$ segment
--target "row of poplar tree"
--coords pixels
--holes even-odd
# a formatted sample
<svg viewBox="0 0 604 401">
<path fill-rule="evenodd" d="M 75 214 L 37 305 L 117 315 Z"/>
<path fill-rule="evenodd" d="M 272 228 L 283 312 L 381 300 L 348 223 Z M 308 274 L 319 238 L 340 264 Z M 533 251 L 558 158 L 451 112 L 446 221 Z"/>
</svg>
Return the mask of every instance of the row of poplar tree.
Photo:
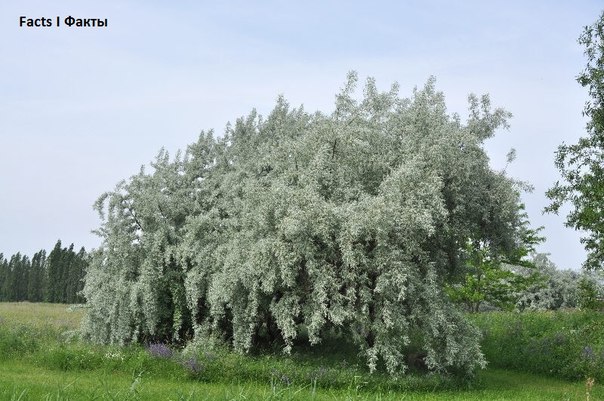
<svg viewBox="0 0 604 401">
<path fill-rule="evenodd" d="M 83 287 L 83 280 L 88 262 L 88 255 L 84 247 L 75 253 L 73 243 L 68 247 L 63 247 L 59 239 L 51 252 L 47 254 L 45 250 L 40 250 L 30 258 L 18 252 L 7 259 L 0 252 L 0 301 L 23 301 L 61 303 L 81 303 L 85 301 L 80 294 Z"/>
</svg>

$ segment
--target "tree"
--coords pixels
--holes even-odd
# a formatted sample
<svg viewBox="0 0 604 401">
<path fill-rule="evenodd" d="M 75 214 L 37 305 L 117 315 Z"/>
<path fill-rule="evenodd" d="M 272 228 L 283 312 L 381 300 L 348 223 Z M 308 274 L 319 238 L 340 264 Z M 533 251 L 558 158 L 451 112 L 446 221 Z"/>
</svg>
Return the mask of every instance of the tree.
<svg viewBox="0 0 604 401">
<path fill-rule="evenodd" d="M 27 300 L 34 302 L 40 302 L 44 300 L 45 284 L 45 269 L 46 251 L 41 250 L 32 257 L 30 274 L 27 286 Z"/>
<path fill-rule="evenodd" d="M 489 98 L 471 96 L 468 122 L 447 114 L 443 94 L 435 90 L 433 79 L 409 99 L 399 98 L 396 84 L 387 92 L 378 92 L 374 81 L 368 78 L 362 99 L 355 99 L 356 73 L 351 73 L 332 114 L 308 113 L 301 108 L 292 109 L 282 97 L 266 119 L 254 112 L 236 121 L 219 140 L 203 131 L 198 141 L 173 159 L 161 150 L 149 173 L 144 170 L 100 197 L 95 206 L 101 218 L 102 246 L 93 253 L 83 292 L 89 308 L 82 331 L 96 342 L 168 341 L 181 342 L 191 339 L 226 342 L 242 353 L 263 344 L 278 342 L 287 353 L 301 340 L 315 345 L 328 335 L 342 335 L 352 339 L 366 357 L 371 371 L 381 363 L 392 373 L 405 371 L 405 354 L 420 349 L 428 369 L 470 372 L 485 364 L 478 344 L 479 332 L 449 300 L 443 287 L 464 273 L 467 260 L 465 248 L 468 239 L 487 245 L 492 256 L 513 255 L 523 229 L 518 184 L 504 174 L 492 170 L 482 144 L 511 116 L 501 109 L 491 110 Z"/>
<path fill-rule="evenodd" d="M 481 307 L 496 308 L 506 310 L 514 309 L 527 290 L 533 287 L 539 282 L 541 277 L 530 257 L 534 254 L 536 245 L 543 242 L 544 238 L 538 235 L 542 228 L 534 229 L 530 228 L 527 215 L 523 211 L 525 205 L 519 205 L 522 219 L 517 242 L 512 249 L 504 254 L 493 252 L 488 243 L 469 240 L 466 245 L 466 272 L 460 282 L 454 282 L 447 287 L 447 292 L 453 301 L 463 304 L 468 311 L 475 313 L 480 311 Z"/>
<path fill-rule="evenodd" d="M 582 276 L 578 283 L 578 303 L 581 308 L 587 310 L 604 310 L 604 280 L 602 276 L 594 272 L 590 272 Z"/>
<path fill-rule="evenodd" d="M 61 242 L 59 239 L 47 259 L 45 250 L 41 250 L 34 254 L 31 260 L 27 256 L 16 253 L 7 261 L 0 252 L 0 301 L 19 301 L 69 303 L 75 303 L 84 302 L 80 292 L 83 287 L 83 279 L 88 262 L 88 255 L 83 247 L 77 254 L 73 251 L 73 244 L 68 248 L 61 248 Z"/>
<path fill-rule="evenodd" d="M 62 258 L 63 251 L 61 247 L 61 241 L 58 240 L 53 249 L 49 254 L 46 260 L 47 266 L 47 276 L 48 274 L 47 282 L 46 301 L 52 303 L 59 303 L 62 297 L 62 290 L 63 284 L 61 280 L 62 279 L 64 267 L 63 268 Z"/>
<path fill-rule="evenodd" d="M 604 12 L 594 24 L 585 28 L 578 42 L 584 46 L 587 59 L 587 67 L 576 79 L 583 87 L 587 87 L 590 99 L 585 106 L 583 114 L 589 118 L 587 125 L 587 136 L 582 138 L 574 145 L 561 144 L 556 153 L 555 164 L 562 176 L 562 182 L 558 182 L 546 192 L 552 203 L 544 210 L 558 214 L 560 207 L 568 201 L 574 209 L 568 214 L 566 221 L 567 226 L 586 231 L 587 235 L 581 239 L 588 253 L 584 268 L 604 270 Z"/>
<path fill-rule="evenodd" d="M 88 257 L 84 248 L 83 248 L 76 254 L 74 250 L 74 243 L 70 244 L 69 248 L 63 248 L 59 239 L 46 260 L 47 281 L 46 296 L 47 302 L 60 303 L 77 303 L 83 301 L 80 293 L 84 285 L 83 280 L 84 272 L 88 263 Z"/>
<path fill-rule="evenodd" d="M 19 253 L 13 254 L 8 262 L 0 255 L 0 286 L 1 299 L 5 301 L 22 301 L 27 300 L 28 292 L 28 284 L 31 273 L 31 262 L 28 257 Z"/>
<path fill-rule="evenodd" d="M 570 270 L 558 270 L 554 263 L 550 261 L 547 254 L 537 253 L 532 258 L 538 279 L 530 285 L 521 293 L 516 305 L 517 310 L 557 310 L 563 308 L 574 308 L 579 306 L 579 288 L 578 284 L 583 276 L 578 272 Z"/>
<path fill-rule="evenodd" d="M 84 284 L 85 271 L 88 264 L 88 255 L 84 247 L 81 247 L 77 254 L 74 254 L 73 260 L 70 271 L 69 278 L 68 295 L 66 301 L 68 303 L 83 303 L 84 300 L 81 294 Z"/>
<path fill-rule="evenodd" d="M 4 258 L 4 254 L 0 252 L 0 301 L 6 301 L 8 300 L 6 284 L 9 280 L 9 276 L 10 274 L 8 266 L 8 261 Z"/>
<path fill-rule="evenodd" d="M 13 260 L 13 256 L 9 259 L 4 258 L 4 256 L 0 253 L 0 300 L 5 301 L 12 301 L 14 296 L 14 274 L 12 268 L 12 264 L 8 261 Z"/>
<path fill-rule="evenodd" d="M 30 278 L 31 262 L 29 258 L 25 254 L 19 258 L 15 258 L 14 271 L 14 283 L 15 287 L 14 300 L 17 301 L 23 301 L 27 300 L 28 290 L 28 283 Z"/>
</svg>

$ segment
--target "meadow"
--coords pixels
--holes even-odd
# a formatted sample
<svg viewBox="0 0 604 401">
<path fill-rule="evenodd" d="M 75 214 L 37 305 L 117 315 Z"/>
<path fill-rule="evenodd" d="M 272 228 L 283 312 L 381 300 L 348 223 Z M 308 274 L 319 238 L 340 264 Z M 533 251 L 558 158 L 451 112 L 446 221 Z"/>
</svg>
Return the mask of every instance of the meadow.
<svg viewBox="0 0 604 401">
<path fill-rule="evenodd" d="M 0 400 L 286 400 L 589 400 L 604 400 L 604 390 L 599 379 L 594 383 L 585 376 L 571 380 L 530 373 L 525 369 L 494 361 L 472 381 L 461 381 L 455 378 L 415 373 L 400 379 L 393 379 L 381 372 L 370 375 L 355 353 L 340 342 L 327 343 L 315 349 L 301 348 L 287 356 L 270 350 L 252 355 L 242 356 L 223 349 L 206 350 L 202 352 L 174 349 L 162 344 L 120 347 L 91 345 L 79 339 L 77 331 L 84 309 L 58 304 L 0 303 Z M 487 357 L 506 354 L 495 346 L 496 333 L 505 333 L 506 320 L 515 317 L 502 314 L 480 315 L 479 326 L 485 331 L 489 321 L 494 322 L 484 341 Z M 578 330 L 582 327 L 589 327 L 580 333 L 584 343 L 586 334 L 596 331 L 596 326 L 582 323 L 594 321 L 583 315 L 571 315 L 576 325 L 567 330 Z M 547 318 L 556 322 L 560 318 Z M 528 322 L 522 327 L 532 327 Z"/>
</svg>

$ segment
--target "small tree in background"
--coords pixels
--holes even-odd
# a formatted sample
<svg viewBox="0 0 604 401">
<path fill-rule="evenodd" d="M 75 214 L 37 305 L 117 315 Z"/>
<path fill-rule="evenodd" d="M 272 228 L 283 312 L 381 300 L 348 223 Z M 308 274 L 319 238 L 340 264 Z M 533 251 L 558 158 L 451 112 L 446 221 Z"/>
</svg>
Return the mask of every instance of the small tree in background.
<svg viewBox="0 0 604 401">
<path fill-rule="evenodd" d="M 521 215 L 523 219 L 519 233 L 519 237 L 514 248 L 505 254 L 497 254 L 485 243 L 474 241 L 468 241 L 466 247 L 466 270 L 459 282 L 452 282 L 447 285 L 447 292 L 453 301 L 463 304 L 467 310 L 474 313 L 478 312 L 483 308 L 493 308 L 505 310 L 511 310 L 515 308 L 520 300 L 530 287 L 534 286 L 540 280 L 540 276 L 530 256 L 534 254 L 536 245 L 545 240 L 538 233 L 543 228 L 531 229 L 526 215 L 524 211 Z M 518 210 L 523 211 L 524 206 L 520 205 Z"/>
</svg>

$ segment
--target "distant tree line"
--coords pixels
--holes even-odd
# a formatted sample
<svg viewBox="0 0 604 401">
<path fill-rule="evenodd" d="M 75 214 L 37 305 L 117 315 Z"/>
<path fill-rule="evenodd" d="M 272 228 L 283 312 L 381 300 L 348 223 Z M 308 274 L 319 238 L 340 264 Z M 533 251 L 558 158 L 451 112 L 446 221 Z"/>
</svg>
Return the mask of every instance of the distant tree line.
<svg viewBox="0 0 604 401">
<path fill-rule="evenodd" d="M 36 253 L 31 258 L 18 252 L 7 259 L 0 252 L 0 301 L 9 302 L 29 301 L 34 302 L 69 303 L 80 303 L 85 302 L 80 293 L 83 287 L 83 279 L 88 261 L 88 254 L 83 246 L 76 254 L 73 243 L 68 247 L 63 247 L 59 239 L 52 250 L 48 255 L 44 249 Z"/>
</svg>

